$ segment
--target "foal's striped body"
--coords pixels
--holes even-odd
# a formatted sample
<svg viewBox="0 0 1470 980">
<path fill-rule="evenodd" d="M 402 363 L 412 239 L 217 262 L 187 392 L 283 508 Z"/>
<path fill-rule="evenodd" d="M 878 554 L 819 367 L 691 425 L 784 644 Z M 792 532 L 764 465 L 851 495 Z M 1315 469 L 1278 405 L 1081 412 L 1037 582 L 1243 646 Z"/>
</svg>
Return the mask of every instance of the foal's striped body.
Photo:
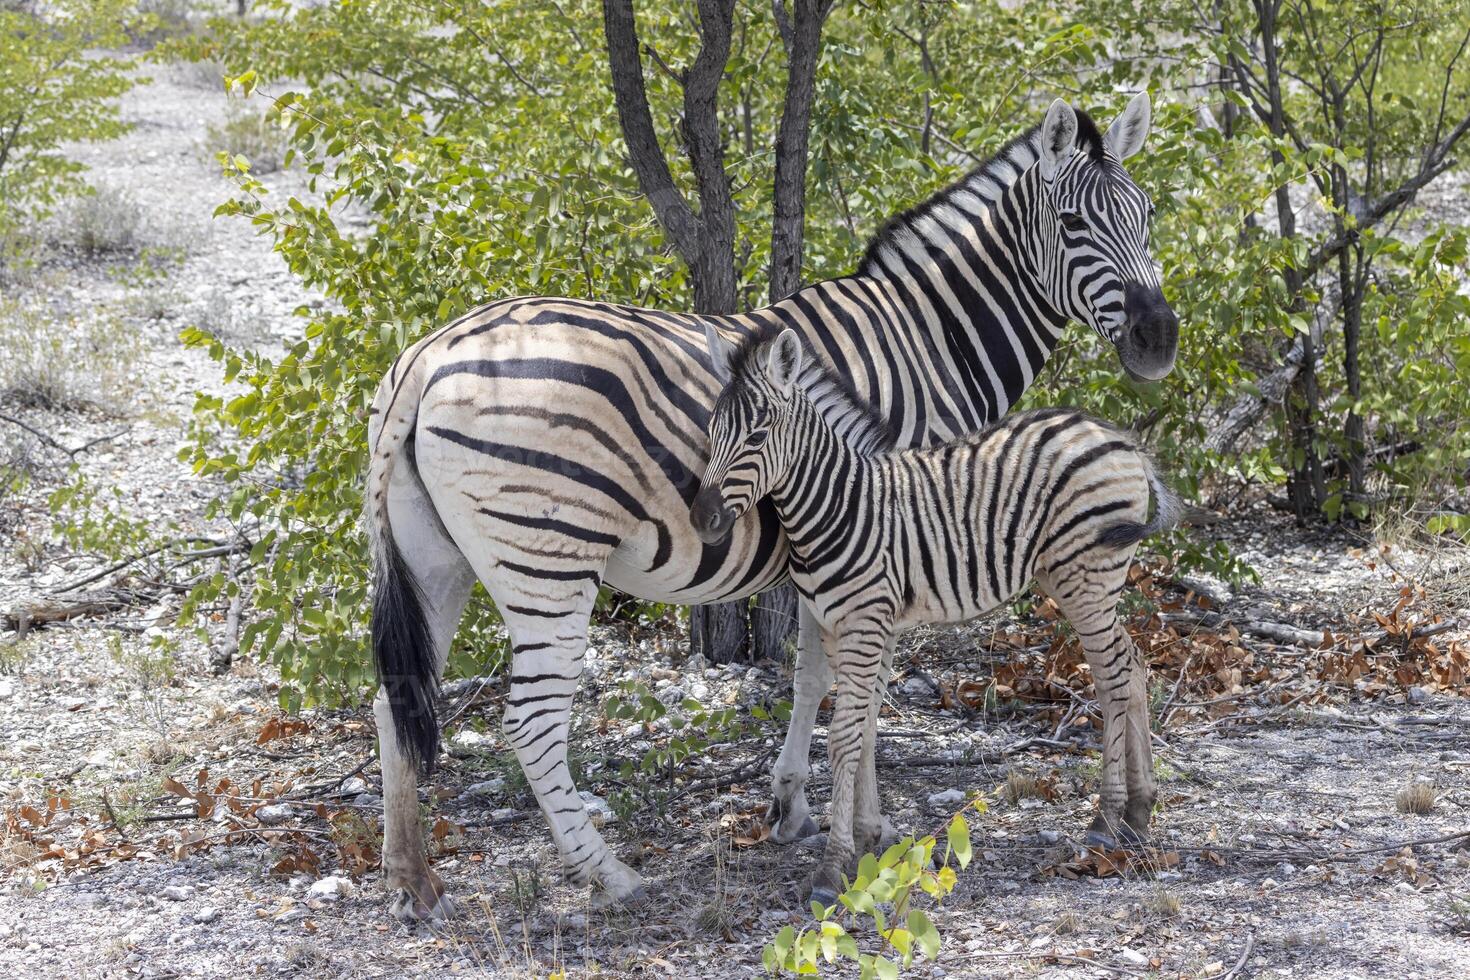
<svg viewBox="0 0 1470 980">
<path fill-rule="evenodd" d="M 787 330 L 774 340 L 747 343 L 733 358 L 733 376 L 711 420 L 711 457 L 691 521 L 706 541 L 718 540 L 741 514 L 769 494 L 790 541 L 792 580 L 821 629 L 823 644 L 837 678 L 837 697 L 829 737 L 833 793 L 828 849 L 815 879 L 815 896 L 832 902 L 849 859 L 876 843 L 880 828 L 873 757 L 878 679 L 885 673 L 896 633 L 913 625 L 965 621 L 996 607 L 1034 581 L 1057 602 L 1082 639 L 1104 717 L 1101 807 L 1095 830 L 1145 832 L 1154 797 L 1146 700 L 1146 669 L 1115 611 L 1133 553 L 1141 538 L 1172 523 L 1178 509 L 1135 440 L 1122 431 L 1074 411 L 1049 410 L 1016 414 L 974 435 L 926 449 L 894 450 L 880 427 L 855 401 L 843 406 L 844 385 L 813 359 L 795 334 Z M 1150 495 L 1157 501 L 1156 515 L 1149 520 Z"/>
</svg>

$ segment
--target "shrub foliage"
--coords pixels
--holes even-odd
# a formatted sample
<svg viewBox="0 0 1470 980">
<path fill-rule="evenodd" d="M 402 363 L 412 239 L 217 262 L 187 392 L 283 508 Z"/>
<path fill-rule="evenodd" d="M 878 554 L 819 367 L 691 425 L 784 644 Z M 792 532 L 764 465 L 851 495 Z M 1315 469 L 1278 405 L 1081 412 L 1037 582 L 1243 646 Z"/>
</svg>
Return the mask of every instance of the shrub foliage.
<svg viewBox="0 0 1470 980">
<path fill-rule="evenodd" d="M 1154 135 L 1130 167 L 1158 204 L 1154 246 L 1184 330 L 1177 371 L 1154 387 L 1130 384 L 1095 337 L 1074 328 L 1028 401 L 1074 404 L 1143 430 L 1186 492 L 1223 504 L 1249 485 L 1286 489 L 1301 516 L 1357 517 L 1431 487 L 1454 490 L 1470 450 L 1465 431 L 1470 346 L 1464 326 L 1465 233 L 1412 210 L 1416 195 L 1451 167 L 1470 102 L 1461 56 L 1470 16 L 1455 2 L 1292 2 L 1212 5 L 1080 0 L 1047 6 L 980 2 L 838 8 L 826 24 L 813 125 L 804 276 L 809 280 L 847 272 L 880 220 L 947 182 L 1034 120 L 1058 91 L 1107 120 L 1139 86 L 1155 92 Z M 241 395 L 199 399 L 195 443 L 183 458 L 233 488 L 217 505 L 236 520 L 258 521 L 254 618 L 243 645 L 275 660 L 299 694 L 357 691 L 368 681 L 361 637 L 367 560 L 356 526 L 368 401 L 394 354 L 427 331 L 488 299 L 525 292 L 593 296 L 682 309 L 691 289 L 629 171 L 608 86 L 599 5 L 582 1 L 542 7 L 439 0 L 346 0 L 309 9 L 261 3 L 262 21 L 217 23 L 211 36 L 178 43 L 192 57 L 214 59 L 290 131 L 290 157 L 312 177 L 313 198 L 280 200 L 243 157 L 224 159 L 238 191 L 219 211 L 254 223 L 298 277 L 327 296 L 326 307 L 303 311 L 302 339 L 274 354 L 238 350 L 198 330 L 185 341 L 208 347 Z M 739 293 L 747 305 L 761 301 L 769 243 L 769 169 L 783 79 L 770 7 L 743 3 L 720 98 L 739 217 Z M 640 33 L 656 54 L 645 73 L 656 120 L 676 116 L 677 85 L 662 67 L 688 64 L 697 41 L 673 5 L 642 4 Z M 453 660 L 484 659 L 494 614 L 482 603 Z M 1193 556 L 1229 569 L 1228 555 L 1207 549 Z"/>
</svg>

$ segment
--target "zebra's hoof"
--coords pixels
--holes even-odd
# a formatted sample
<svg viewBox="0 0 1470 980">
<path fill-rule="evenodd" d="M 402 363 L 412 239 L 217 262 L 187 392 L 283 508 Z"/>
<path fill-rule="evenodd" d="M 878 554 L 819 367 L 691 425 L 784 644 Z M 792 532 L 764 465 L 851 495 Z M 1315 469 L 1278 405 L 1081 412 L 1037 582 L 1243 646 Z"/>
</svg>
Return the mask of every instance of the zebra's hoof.
<svg viewBox="0 0 1470 980">
<path fill-rule="evenodd" d="M 634 890 L 622 895 L 617 895 L 605 889 L 599 888 L 594 888 L 591 895 L 590 904 L 593 909 L 600 910 L 606 910 L 635 907 L 640 905 L 648 899 L 648 891 L 645 885 L 640 883 Z"/>
<path fill-rule="evenodd" d="M 1148 834 L 1142 834 L 1125 824 L 1120 824 L 1115 834 L 1103 828 L 1089 828 L 1085 838 L 1087 846 L 1107 851 L 1146 847 L 1149 843 Z"/>
<path fill-rule="evenodd" d="M 621 862 L 613 859 L 608 862 L 592 885 L 591 904 L 594 909 L 604 909 L 638 905 L 646 899 L 648 894 L 642 876 Z"/>
<path fill-rule="evenodd" d="M 814 885 L 811 890 L 809 897 L 811 901 L 816 902 L 825 907 L 837 904 L 838 899 L 836 890 L 826 885 Z"/>
<path fill-rule="evenodd" d="M 820 832 L 819 826 L 809 813 L 805 814 L 798 820 L 795 813 L 790 813 L 780 800 L 775 800 L 769 807 L 766 816 L 766 822 L 770 829 L 770 840 L 780 844 L 788 844 L 805 839 Z"/>
<path fill-rule="evenodd" d="M 417 898 L 407 887 L 395 889 L 389 912 L 400 922 L 410 926 L 422 924 L 435 928 L 442 926 L 459 912 L 457 904 L 447 892 L 442 893 L 430 904 Z"/>
</svg>

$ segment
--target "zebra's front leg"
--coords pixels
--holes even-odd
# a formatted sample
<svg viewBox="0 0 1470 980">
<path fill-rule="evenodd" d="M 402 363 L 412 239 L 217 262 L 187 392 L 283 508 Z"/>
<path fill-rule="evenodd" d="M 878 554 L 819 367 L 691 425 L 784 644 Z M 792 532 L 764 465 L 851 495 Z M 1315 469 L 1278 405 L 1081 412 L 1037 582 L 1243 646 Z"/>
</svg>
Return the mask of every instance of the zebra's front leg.
<svg viewBox="0 0 1470 980">
<path fill-rule="evenodd" d="M 1037 572 L 1037 584 L 1055 601 L 1080 638 L 1094 682 L 1095 694 L 1103 720 L 1101 733 L 1102 759 L 1099 792 L 1099 809 L 1087 831 L 1086 840 L 1090 846 L 1112 848 L 1127 842 L 1124 814 L 1128 797 L 1126 775 L 1132 645 L 1117 618 L 1116 607 L 1126 569 L 1110 574 L 1074 562 L 1063 569 Z"/>
<path fill-rule="evenodd" d="M 1103 715 L 1103 775 L 1098 791 L 1098 811 L 1088 829 L 1088 845 L 1115 848 L 1122 843 L 1131 843 L 1125 816 L 1127 805 L 1127 748 L 1132 712 L 1128 702 L 1133 673 L 1133 646 L 1112 608 L 1100 611 L 1086 627 L 1078 625 L 1088 663 L 1092 668 L 1092 682 L 1097 690 L 1098 707 Z"/>
<path fill-rule="evenodd" d="M 820 628 L 804 602 L 799 600 L 797 657 L 793 682 L 793 707 L 784 742 L 773 771 L 772 784 L 773 799 L 767 813 L 767 823 L 771 829 L 771 839 L 779 843 L 788 843 L 816 834 L 820 828 L 811 817 L 805 788 L 810 772 L 810 744 L 820 704 L 831 688 L 832 672 L 822 645 Z"/>
<path fill-rule="evenodd" d="M 877 851 L 882 847 L 897 840 L 897 833 L 883 816 L 876 778 L 876 741 L 878 721 L 891 670 L 896 637 L 890 636 L 887 640 L 867 711 L 855 806 L 854 831 L 855 850 L 858 855 Z"/>
<path fill-rule="evenodd" d="M 633 901 L 643 895 L 643 879 L 615 857 L 600 834 L 574 784 L 567 761 L 572 706 L 584 660 L 588 622 L 596 590 L 595 584 L 571 609 L 555 613 L 534 611 L 510 602 L 497 603 L 513 642 L 513 667 L 502 725 L 561 854 L 564 871 L 570 881 L 591 886 L 594 907 Z"/>
</svg>

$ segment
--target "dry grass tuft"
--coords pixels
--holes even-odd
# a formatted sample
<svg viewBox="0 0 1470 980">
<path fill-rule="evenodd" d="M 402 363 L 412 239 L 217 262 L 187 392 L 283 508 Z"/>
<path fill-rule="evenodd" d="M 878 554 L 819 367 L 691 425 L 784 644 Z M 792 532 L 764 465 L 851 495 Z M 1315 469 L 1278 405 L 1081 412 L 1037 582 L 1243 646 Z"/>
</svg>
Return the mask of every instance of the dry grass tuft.
<svg viewBox="0 0 1470 980">
<path fill-rule="evenodd" d="M 1060 914 L 1052 924 L 1051 931 L 1057 935 L 1069 935 L 1082 931 L 1082 919 L 1074 912 L 1069 910 Z"/>
<path fill-rule="evenodd" d="M 137 338 L 115 317 L 96 309 L 84 316 L 55 314 L 37 305 L 0 299 L 0 349 L 6 352 L 0 359 L 0 400 L 23 407 L 53 410 L 72 410 L 89 406 L 117 413 L 139 388 L 132 376 L 139 361 Z"/>
<path fill-rule="evenodd" d="M 1016 804 L 1026 798 L 1045 799 L 1048 795 L 1043 781 L 1035 776 L 1013 769 L 1008 772 L 1004 789 L 1005 798 L 1012 804 Z"/>
<path fill-rule="evenodd" d="M 242 156 L 250 162 L 251 171 L 258 176 L 273 173 L 282 169 L 289 142 L 288 136 L 278 120 L 269 115 L 258 112 L 232 108 L 226 122 L 209 126 L 203 147 L 206 156 L 212 161 L 219 152 L 228 153 L 231 157 Z"/>
<path fill-rule="evenodd" d="M 1159 886 L 1145 902 L 1145 907 L 1149 912 L 1161 917 L 1168 918 L 1178 917 L 1182 908 L 1182 903 L 1178 894 Z"/>
<path fill-rule="evenodd" d="M 1397 809 L 1400 813 L 1423 815 L 1433 811 L 1437 795 L 1436 787 L 1432 781 L 1416 778 L 1399 789 L 1395 800 Z"/>
</svg>

